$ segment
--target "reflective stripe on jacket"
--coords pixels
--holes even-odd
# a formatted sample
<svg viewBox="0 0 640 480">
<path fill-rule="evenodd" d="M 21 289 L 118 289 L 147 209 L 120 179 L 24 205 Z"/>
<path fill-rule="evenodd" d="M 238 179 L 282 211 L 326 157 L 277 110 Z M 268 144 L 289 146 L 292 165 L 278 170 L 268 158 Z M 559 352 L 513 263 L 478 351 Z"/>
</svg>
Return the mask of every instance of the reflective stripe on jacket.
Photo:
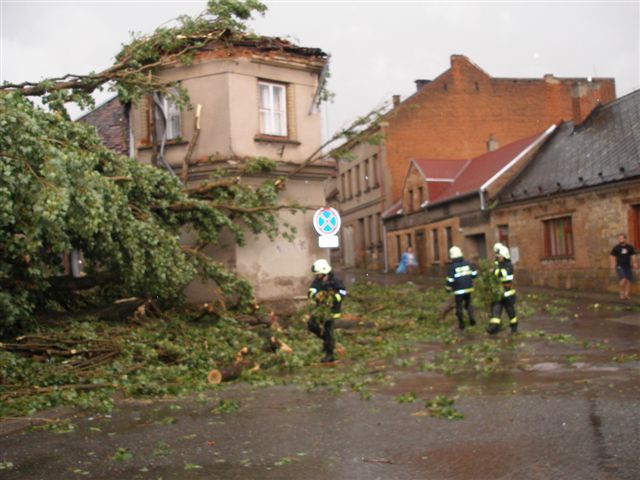
<svg viewBox="0 0 640 480">
<path fill-rule="evenodd" d="M 453 291 L 454 295 L 459 295 L 473 292 L 473 281 L 477 276 L 477 270 L 470 265 L 463 258 L 459 258 L 452 261 L 448 268 L 447 276 L 446 280 L 447 284 L 447 290 Z"/>
<path fill-rule="evenodd" d="M 514 276 L 513 267 L 510 260 L 506 259 L 501 262 L 496 262 L 494 269 L 494 273 L 500 280 L 503 286 L 504 290 L 503 297 L 508 297 L 516 294 L 516 291 L 513 287 Z"/>
</svg>

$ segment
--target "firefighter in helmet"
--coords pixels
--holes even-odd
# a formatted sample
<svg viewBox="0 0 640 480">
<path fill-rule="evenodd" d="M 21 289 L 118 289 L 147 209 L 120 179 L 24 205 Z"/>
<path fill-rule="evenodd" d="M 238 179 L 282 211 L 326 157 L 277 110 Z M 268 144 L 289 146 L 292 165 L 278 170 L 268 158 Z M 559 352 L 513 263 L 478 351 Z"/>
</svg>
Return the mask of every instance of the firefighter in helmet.
<svg viewBox="0 0 640 480">
<path fill-rule="evenodd" d="M 309 299 L 315 301 L 317 306 L 324 305 L 329 306 L 330 314 L 329 318 L 323 318 L 325 316 L 320 309 L 310 317 L 307 329 L 323 340 L 323 347 L 324 355 L 320 362 L 326 363 L 334 361 L 334 340 L 333 335 L 334 321 L 340 318 L 341 306 L 343 299 L 347 293 L 341 280 L 335 276 L 329 263 L 324 259 L 318 259 L 312 264 L 311 271 L 316 275 L 309 289 L 308 294 Z"/>
<path fill-rule="evenodd" d="M 510 258 L 510 252 L 508 247 L 500 243 L 494 244 L 494 251 L 496 258 L 493 271 L 494 275 L 500 279 L 502 286 L 502 295 L 500 299 L 493 302 L 491 308 L 491 317 L 487 328 L 487 332 L 492 335 L 497 333 L 501 328 L 501 316 L 503 309 L 508 313 L 510 329 L 512 333 L 517 333 L 518 327 L 518 321 L 515 309 L 516 297 L 516 291 L 513 287 L 514 275 L 513 267 Z"/>
<path fill-rule="evenodd" d="M 464 260 L 462 250 L 457 246 L 452 246 L 449 250 L 449 256 L 451 263 L 448 268 L 446 283 L 446 289 L 454 294 L 456 313 L 459 329 L 463 331 L 465 327 L 464 318 L 464 308 L 467 312 L 469 325 L 474 326 L 476 323 L 471 302 L 471 295 L 473 291 L 473 281 L 477 276 L 477 270 Z"/>
</svg>

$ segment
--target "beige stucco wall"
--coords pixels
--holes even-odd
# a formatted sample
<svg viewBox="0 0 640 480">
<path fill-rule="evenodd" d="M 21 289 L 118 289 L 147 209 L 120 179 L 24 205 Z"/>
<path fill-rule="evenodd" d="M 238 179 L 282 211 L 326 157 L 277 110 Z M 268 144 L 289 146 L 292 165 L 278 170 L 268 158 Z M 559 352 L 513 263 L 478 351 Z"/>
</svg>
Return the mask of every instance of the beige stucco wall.
<svg viewBox="0 0 640 480">
<path fill-rule="evenodd" d="M 519 284 L 556 288 L 617 292 L 617 277 L 611 272 L 609 253 L 616 243 L 618 233 L 630 234 L 630 209 L 640 204 L 640 181 L 630 183 L 573 192 L 548 198 L 542 198 L 511 206 L 501 206 L 492 213 L 491 224 L 494 230 L 501 224 L 508 225 L 510 247 L 518 250 L 519 260 L 516 265 L 516 277 Z M 544 220 L 570 216 L 572 225 L 574 255 L 570 257 L 552 258 L 545 257 Z M 633 287 L 636 292 L 640 289 L 636 283 Z"/>
<path fill-rule="evenodd" d="M 317 86 L 319 70 L 318 63 L 290 62 L 246 56 L 238 58 L 203 58 L 188 67 L 177 67 L 164 70 L 160 75 L 168 81 L 180 80 L 188 92 L 194 109 L 182 111 L 181 120 L 181 141 L 166 146 L 165 159 L 178 172 L 187 152 L 187 145 L 194 131 L 195 106 L 201 104 L 200 133 L 192 155 L 192 163 L 197 163 L 197 178 L 202 179 L 215 167 L 205 162 L 212 156 L 218 160 L 252 157 L 267 157 L 280 162 L 275 175 L 290 175 L 286 182 L 286 189 L 280 193 L 280 204 L 295 203 L 312 208 L 308 211 L 292 214 L 285 210 L 279 212 L 280 221 L 288 223 L 298 229 L 293 243 L 279 236 L 272 241 L 264 235 L 256 236 L 247 231 L 245 246 L 238 247 L 229 233 L 224 234 L 218 244 L 206 247 L 203 252 L 234 270 L 253 285 L 258 300 L 304 298 L 311 279 L 310 265 L 317 258 L 329 258 L 329 251 L 318 247 L 317 235 L 312 224 L 314 209 L 325 205 L 325 180 L 335 172 L 332 165 L 312 166 L 292 175 L 293 165 L 304 162 L 321 144 L 320 112 L 309 112 Z M 259 79 L 287 84 L 289 138 L 260 138 L 258 88 Z M 143 142 L 146 121 L 144 101 L 132 110 L 132 128 L 137 159 L 147 165 L 151 160 L 151 148 Z M 190 302 L 206 302 L 215 296 L 215 285 L 196 280 L 185 291 Z M 188 243 L 193 240 L 185 233 L 182 240 Z M 245 179 L 252 182 L 265 179 Z"/>
<path fill-rule="evenodd" d="M 271 241 L 265 236 L 248 235 L 246 246 L 237 248 L 238 265 L 237 270 L 240 275 L 250 280 L 255 287 L 258 298 L 265 299 L 272 299 L 293 297 L 304 298 L 312 278 L 310 267 L 316 258 L 329 258 L 329 250 L 318 248 L 318 235 L 313 226 L 314 208 L 305 212 L 299 211 L 294 214 L 281 210 L 280 219 L 298 229 L 295 238 L 292 242 L 282 238 Z M 304 199 L 303 205 L 320 207 L 324 205 L 324 190 L 322 182 L 301 179 L 287 182 L 287 189 L 282 197 L 282 203 L 290 203 Z"/>
<path fill-rule="evenodd" d="M 201 105 L 201 131 L 192 155 L 193 161 L 201 161 L 212 155 L 247 157 L 263 156 L 283 161 L 298 162 L 303 161 L 317 149 L 321 141 L 321 117 L 319 111 L 309 112 L 317 86 L 317 70 L 289 69 L 285 64 L 279 65 L 265 64 L 252 58 L 242 58 L 231 60 L 214 58 L 190 67 L 171 68 L 160 75 L 168 81 L 181 80 L 190 97 L 193 109 L 183 111 L 181 120 L 182 144 L 166 146 L 165 157 L 170 165 L 177 167 L 181 165 L 187 151 L 187 144 L 194 130 L 195 106 Z M 287 94 L 290 98 L 289 122 L 290 142 L 273 142 L 255 141 L 259 135 L 258 80 L 287 83 Z M 132 126 L 139 159 L 142 163 L 150 163 L 151 151 L 149 147 L 140 148 L 145 119 L 143 112 L 139 106 L 132 110 Z"/>
</svg>

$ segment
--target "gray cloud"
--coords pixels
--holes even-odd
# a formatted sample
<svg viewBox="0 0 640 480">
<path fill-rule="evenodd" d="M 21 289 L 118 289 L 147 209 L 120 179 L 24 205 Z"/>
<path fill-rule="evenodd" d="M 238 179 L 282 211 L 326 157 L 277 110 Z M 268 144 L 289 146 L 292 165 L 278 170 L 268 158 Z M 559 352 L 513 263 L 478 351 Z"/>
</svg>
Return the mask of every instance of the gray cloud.
<svg viewBox="0 0 640 480">
<path fill-rule="evenodd" d="M 640 87 L 640 6 L 638 2 L 440 2 L 272 1 L 265 18 L 254 21 L 251 26 L 260 34 L 290 37 L 305 46 L 319 47 L 333 55 L 329 88 L 336 94 L 334 103 L 325 108 L 325 129 L 331 131 L 388 100 L 392 94 L 410 95 L 414 90 L 414 79 L 434 78 L 448 68 L 450 54 L 464 54 L 492 76 L 538 78 L 549 72 L 561 77 L 607 76 L 616 78 L 618 97 Z M 0 65 L 0 80 L 15 82 L 45 78 L 70 72 L 83 73 L 108 67 L 122 44 L 128 42 L 130 31 L 147 32 L 181 14 L 197 14 L 205 8 L 206 1 L 53 1 L 1 0 L 2 53 Z"/>
</svg>

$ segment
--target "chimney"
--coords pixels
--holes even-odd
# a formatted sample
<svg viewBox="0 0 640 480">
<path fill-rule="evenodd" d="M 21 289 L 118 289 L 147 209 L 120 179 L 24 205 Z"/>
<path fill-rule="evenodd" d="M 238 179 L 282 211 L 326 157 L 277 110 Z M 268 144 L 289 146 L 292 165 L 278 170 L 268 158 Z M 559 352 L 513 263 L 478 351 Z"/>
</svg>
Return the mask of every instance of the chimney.
<svg viewBox="0 0 640 480">
<path fill-rule="evenodd" d="M 393 108 L 397 108 L 401 102 L 400 97 L 400 95 L 394 95 L 392 96 Z"/>
<path fill-rule="evenodd" d="M 431 80 L 423 79 L 417 79 L 416 81 L 415 79 L 416 89 L 418 91 L 419 91 L 426 85 L 431 82 Z"/>
</svg>

